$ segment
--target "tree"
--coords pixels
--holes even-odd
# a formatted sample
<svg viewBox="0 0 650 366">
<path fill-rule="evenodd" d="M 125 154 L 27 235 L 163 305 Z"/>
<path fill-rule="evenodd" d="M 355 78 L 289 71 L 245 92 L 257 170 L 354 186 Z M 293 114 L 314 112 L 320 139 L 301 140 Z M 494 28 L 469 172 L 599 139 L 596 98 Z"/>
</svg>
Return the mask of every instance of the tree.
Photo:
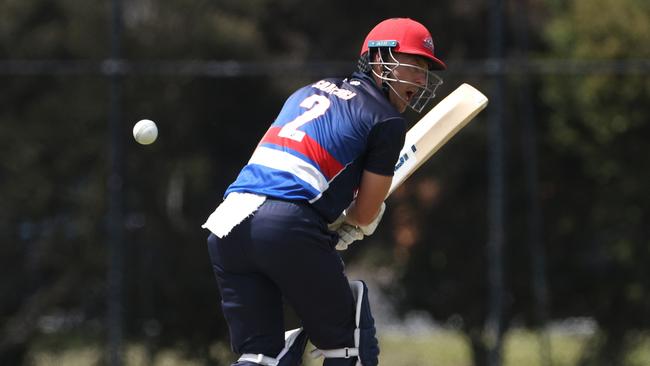
<svg viewBox="0 0 650 366">
<path fill-rule="evenodd" d="M 584 355 L 587 364 L 623 364 L 626 346 L 632 346 L 633 331 L 647 328 L 650 320 L 650 283 L 646 264 L 650 256 L 648 249 L 648 196 L 644 189 L 650 182 L 643 157 L 648 155 L 646 139 L 650 132 L 648 123 L 650 91 L 646 76 L 622 70 L 586 75 L 548 77 L 544 85 L 543 98 L 548 107 L 546 131 L 544 171 L 545 203 L 548 220 L 547 241 L 550 245 L 554 316 L 589 316 L 595 318 L 602 330 L 602 336 L 596 340 L 603 343 L 593 353 Z M 556 19 L 549 24 L 546 33 L 551 49 L 551 56 L 568 58 L 575 61 L 648 59 L 650 39 L 650 6 L 649 2 L 636 0 L 614 1 L 607 0 L 587 1 L 578 0 L 555 8 Z"/>
</svg>

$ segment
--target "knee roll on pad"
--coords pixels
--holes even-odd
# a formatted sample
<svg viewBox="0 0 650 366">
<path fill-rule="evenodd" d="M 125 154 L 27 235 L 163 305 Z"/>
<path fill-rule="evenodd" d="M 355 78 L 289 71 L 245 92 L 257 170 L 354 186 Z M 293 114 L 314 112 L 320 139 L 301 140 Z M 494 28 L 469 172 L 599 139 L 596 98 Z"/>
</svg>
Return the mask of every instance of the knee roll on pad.
<svg viewBox="0 0 650 366">
<path fill-rule="evenodd" d="M 302 328 L 298 328 L 285 332 L 285 346 L 276 357 L 272 357 L 261 354 L 243 354 L 233 366 L 251 366 L 255 365 L 270 366 L 297 366 L 302 364 L 302 357 L 307 341 L 307 335 Z"/>
<path fill-rule="evenodd" d="M 312 357 L 339 358 L 357 358 L 356 366 L 374 366 L 378 365 L 378 361 L 379 349 L 374 320 L 371 313 L 370 306 L 367 294 L 368 290 L 366 284 L 362 281 L 350 281 L 350 285 L 356 304 L 356 314 L 355 318 L 356 328 L 354 332 L 355 345 L 351 348 L 346 348 L 327 350 L 314 349 L 311 353 Z"/>
</svg>

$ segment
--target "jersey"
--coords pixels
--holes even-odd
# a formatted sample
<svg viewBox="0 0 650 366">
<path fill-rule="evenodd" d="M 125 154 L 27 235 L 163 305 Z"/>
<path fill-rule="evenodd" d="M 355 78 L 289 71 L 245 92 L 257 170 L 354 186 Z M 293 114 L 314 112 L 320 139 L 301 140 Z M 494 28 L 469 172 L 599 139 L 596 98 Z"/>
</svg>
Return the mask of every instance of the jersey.
<svg viewBox="0 0 650 366">
<path fill-rule="evenodd" d="M 401 149 L 404 143 L 406 128 L 405 120 L 392 105 L 370 77 L 362 73 L 355 73 L 349 78 L 336 78 L 324 79 L 299 89 L 288 98 L 279 114 L 257 146 L 249 161 L 226 191 L 225 196 L 232 192 L 244 192 L 260 194 L 283 200 L 307 201 L 329 222 L 334 221 L 353 200 L 360 183 L 363 170 L 391 177 Z"/>
</svg>

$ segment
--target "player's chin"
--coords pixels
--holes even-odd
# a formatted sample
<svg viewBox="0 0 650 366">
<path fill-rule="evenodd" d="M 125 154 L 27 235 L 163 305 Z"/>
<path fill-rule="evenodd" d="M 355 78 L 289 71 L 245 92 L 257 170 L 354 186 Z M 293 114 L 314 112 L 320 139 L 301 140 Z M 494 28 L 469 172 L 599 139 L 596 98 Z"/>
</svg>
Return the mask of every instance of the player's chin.
<svg viewBox="0 0 650 366">
<path fill-rule="evenodd" d="M 400 105 L 398 109 L 400 113 L 404 113 L 408 107 L 410 103 L 411 99 L 412 96 L 407 94 L 400 100 Z"/>
<path fill-rule="evenodd" d="M 391 104 L 395 107 L 399 113 L 403 113 L 407 110 L 408 104 L 409 96 L 405 94 L 392 93 L 389 99 Z"/>
</svg>

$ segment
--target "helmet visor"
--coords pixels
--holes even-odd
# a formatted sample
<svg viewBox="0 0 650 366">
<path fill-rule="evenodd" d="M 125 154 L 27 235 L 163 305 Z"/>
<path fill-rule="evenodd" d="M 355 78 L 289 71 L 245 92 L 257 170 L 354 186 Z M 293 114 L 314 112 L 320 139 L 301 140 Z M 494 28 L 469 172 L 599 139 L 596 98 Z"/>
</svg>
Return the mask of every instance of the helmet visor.
<svg viewBox="0 0 650 366">
<path fill-rule="evenodd" d="M 388 86 L 395 94 L 399 98 L 408 106 L 415 111 L 419 113 L 424 109 L 435 96 L 435 91 L 443 82 L 441 78 L 429 69 L 417 65 L 401 62 L 395 58 L 389 47 L 387 57 L 380 52 L 378 57 L 375 60 L 368 63 L 371 67 L 374 75 L 385 81 Z M 407 70 L 409 75 L 418 75 L 418 77 L 408 79 L 399 77 L 399 72 L 395 72 L 399 66 L 403 70 Z M 395 83 L 401 83 L 409 86 L 407 94 L 398 91 L 395 87 Z M 381 67 L 373 67 L 378 64 Z"/>
</svg>

